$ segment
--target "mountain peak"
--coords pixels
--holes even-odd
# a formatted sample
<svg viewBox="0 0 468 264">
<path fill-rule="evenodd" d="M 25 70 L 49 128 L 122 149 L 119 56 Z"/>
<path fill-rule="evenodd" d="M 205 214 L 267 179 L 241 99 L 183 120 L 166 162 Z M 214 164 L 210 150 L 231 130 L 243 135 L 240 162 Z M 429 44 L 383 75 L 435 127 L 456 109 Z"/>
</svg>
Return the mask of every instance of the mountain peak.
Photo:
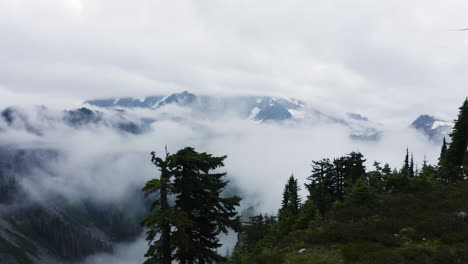
<svg viewBox="0 0 468 264">
<path fill-rule="evenodd" d="M 450 133 L 452 129 L 452 125 L 451 123 L 433 116 L 425 114 L 419 116 L 416 120 L 412 122 L 411 127 L 412 127 L 422 132 L 432 140 L 438 143 L 440 143 L 443 137 L 446 137 Z"/>
<path fill-rule="evenodd" d="M 370 120 L 366 117 L 356 113 L 348 113 L 347 116 L 352 119 L 362 121 L 368 121 Z"/>
<path fill-rule="evenodd" d="M 171 104 L 175 104 L 179 105 L 184 106 L 191 104 L 195 101 L 197 96 L 194 94 L 188 92 L 188 91 L 184 91 L 180 93 L 174 93 L 163 99 L 154 106 L 153 108 L 155 108 L 166 105 Z"/>
</svg>

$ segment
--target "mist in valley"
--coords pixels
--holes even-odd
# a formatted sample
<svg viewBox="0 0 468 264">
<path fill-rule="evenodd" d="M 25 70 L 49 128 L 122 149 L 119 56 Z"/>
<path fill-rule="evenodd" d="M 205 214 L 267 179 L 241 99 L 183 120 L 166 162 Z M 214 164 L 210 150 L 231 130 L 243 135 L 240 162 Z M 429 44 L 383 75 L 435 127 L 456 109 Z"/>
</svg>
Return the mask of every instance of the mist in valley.
<svg viewBox="0 0 468 264">
<path fill-rule="evenodd" d="M 228 193 L 242 196 L 240 212 L 252 206 L 257 213 L 275 214 L 280 206 L 282 189 L 288 177 L 293 173 L 302 186 L 310 173 L 312 160 L 337 157 L 358 150 L 365 155 L 367 168 L 371 169 L 373 161 L 388 162 L 392 168 L 401 168 L 406 148 L 413 152 L 416 164 L 420 166 L 425 158 L 431 163 L 436 162 L 440 147 L 420 132 L 404 124 L 383 129 L 379 140 L 358 140 L 351 138 L 349 128 L 337 123 L 325 122 L 259 122 L 234 115 L 225 115 L 221 118 L 203 118 L 189 108 L 170 105 L 157 110 L 139 109 L 125 109 L 126 116 L 131 119 L 151 118 L 157 121 L 151 123 L 144 132 L 136 134 L 123 132 L 104 123 L 93 123 L 71 126 L 63 122 L 64 110 L 53 110 L 43 107 L 17 108 L 15 114 L 22 117 L 9 124 L 2 120 L 0 126 L 2 137 L 1 148 L 6 149 L 46 149 L 58 154 L 53 158 L 43 160 L 40 168 L 29 170 L 30 175 L 23 175 L 20 184 L 32 201 L 47 202 L 57 195 L 66 199 L 71 203 L 84 199 L 104 203 L 122 204 L 129 215 L 141 216 L 146 213 L 142 195 L 139 191 L 147 180 L 159 176 L 159 171 L 150 161 L 150 152 L 155 151 L 160 156 L 164 156 L 166 145 L 169 153 L 190 145 L 200 151 L 211 153 L 218 156 L 227 155 L 224 169 L 230 182 Z M 142 234 L 135 242 L 125 242 L 115 247 L 113 254 L 103 253 L 88 257 L 85 263 L 139 263 L 146 247 Z M 232 252 L 236 239 L 234 233 L 222 239 L 224 244 L 221 253 Z M 110 120 L 115 114 L 114 110 L 94 108 Z M 306 189 L 302 187 L 301 196 L 306 197 Z"/>
</svg>

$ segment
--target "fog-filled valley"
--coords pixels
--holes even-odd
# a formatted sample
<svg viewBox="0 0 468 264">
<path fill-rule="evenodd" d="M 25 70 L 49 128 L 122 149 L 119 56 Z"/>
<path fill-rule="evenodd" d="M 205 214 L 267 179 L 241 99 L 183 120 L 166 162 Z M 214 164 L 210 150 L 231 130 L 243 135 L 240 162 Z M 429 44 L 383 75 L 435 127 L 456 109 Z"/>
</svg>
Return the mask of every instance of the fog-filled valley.
<svg viewBox="0 0 468 264">
<path fill-rule="evenodd" d="M 302 185 L 310 174 L 311 161 L 326 157 L 333 158 L 354 151 L 360 151 L 367 161 L 365 165 L 370 168 L 374 161 L 388 162 L 393 169 L 401 167 L 406 148 L 413 153 L 416 166 L 422 166 L 423 160 L 436 164 L 440 149 L 440 135 L 435 136 L 410 124 L 386 125 L 385 120 L 369 121 L 364 113 L 356 114 L 323 112 L 302 101 L 291 99 L 252 96 L 220 98 L 196 95 L 185 92 L 159 97 L 149 106 L 123 105 L 122 100 L 112 98 L 110 105 L 97 106 L 101 101 L 87 101 L 79 108 L 61 108 L 46 106 L 13 106 L 2 109 L 0 121 L 1 212 L 0 231 L 4 244 L 23 248 L 22 258 L 41 263 L 58 263 L 64 259 L 72 260 L 78 263 L 142 263 L 145 247 L 140 220 L 147 212 L 147 204 L 140 190 L 146 181 L 157 176 L 159 172 L 150 161 L 151 150 L 163 156 L 166 146 L 170 153 L 189 145 L 200 151 L 227 156 L 223 169 L 230 183 L 224 194 L 236 194 L 242 197 L 239 213 L 251 207 L 257 213 L 275 214 L 280 206 L 282 188 L 292 173 Z M 225 244 L 220 253 L 232 252 L 237 236 L 232 233 L 222 239 Z M 430 130 L 449 124 L 433 119 L 429 125 Z M 306 189 L 301 188 L 301 196 L 306 197 Z M 146 102 L 135 98 L 134 102 Z"/>
</svg>

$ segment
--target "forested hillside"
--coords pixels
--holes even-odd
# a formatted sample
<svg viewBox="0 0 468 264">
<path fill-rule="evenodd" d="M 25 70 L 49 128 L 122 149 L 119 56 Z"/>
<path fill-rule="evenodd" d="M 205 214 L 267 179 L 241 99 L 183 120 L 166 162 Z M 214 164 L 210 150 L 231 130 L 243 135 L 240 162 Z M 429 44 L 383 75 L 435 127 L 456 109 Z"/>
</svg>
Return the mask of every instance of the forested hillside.
<svg viewBox="0 0 468 264">
<path fill-rule="evenodd" d="M 305 186 L 301 187 L 292 175 L 284 188 L 281 210 L 275 215 L 256 215 L 244 224 L 236 249 L 231 258 L 230 263 L 379 263 L 468 263 L 468 184 L 467 180 L 468 156 L 467 146 L 468 140 L 468 100 L 464 100 L 448 145 L 444 139 L 438 164 L 431 165 L 424 161 L 422 167 L 417 168 L 410 150 L 406 150 L 406 154 L 402 155 L 402 168 L 392 169 L 387 165 L 375 162 L 373 168 L 365 168 L 365 158 L 361 153 L 355 152 L 333 159 L 324 159 L 312 162 L 312 172 Z M 298 193 L 300 188 L 306 188 L 308 192 L 307 197 L 300 197 Z"/>
</svg>

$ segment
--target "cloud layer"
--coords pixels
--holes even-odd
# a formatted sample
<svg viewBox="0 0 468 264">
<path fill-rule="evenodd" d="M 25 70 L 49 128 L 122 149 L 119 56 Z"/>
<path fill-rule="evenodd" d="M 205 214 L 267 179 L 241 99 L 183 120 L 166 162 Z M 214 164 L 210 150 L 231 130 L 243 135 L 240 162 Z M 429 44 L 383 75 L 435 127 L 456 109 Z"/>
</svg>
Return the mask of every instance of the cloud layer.
<svg viewBox="0 0 468 264">
<path fill-rule="evenodd" d="M 142 204 L 137 192 L 147 180 L 158 176 L 158 170 L 150 162 L 150 151 L 154 150 L 160 155 L 164 155 L 164 148 L 167 144 L 170 153 L 186 146 L 193 146 L 199 151 L 205 151 L 218 156 L 228 155 L 223 170 L 227 171 L 231 185 L 243 199 L 240 210 L 254 205 L 257 212 L 274 214 L 280 206 L 282 191 L 288 177 L 293 173 L 302 186 L 310 174 L 310 161 L 330 157 L 337 157 L 353 151 L 361 151 L 367 159 L 367 167 L 375 160 L 388 163 L 393 167 L 401 167 L 407 146 L 414 153 L 416 163 L 421 164 L 424 156 L 433 164 L 437 159 L 439 148 L 418 132 L 407 127 L 401 128 L 389 126 L 383 130 L 381 140 L 377 142 L 356 141 L 350 138 L 348 129 L 342 125 L 317 122 L 306 122 L 293 125 L 289 123 L 258 123 L 254 121 L 225 116 L 218 119 L 195 118 L 188 109 L 169 106 L 157 110 L 129 109 L 126 114 L 130 117 L 151 117 L 158 119 L 146 133 L 136 135 L 120 131 L 101 123 L 72 127 L 61 122 L 62 111 L 41 108 L 21 109 L 17 110 L 28 125 L 14 122 L 8 126 L 0 117 L 0 148 L 37 149 L 51 149 L 59 153 L 36 170 L 30 170 L 31 175 L 23 175 L 22 185 L 33 200 L 40 201 L 57 192 L 72 202 L 84 198 L 104 203 L 109 202 L 120 203 L 132 201 L 130 211 L 141 210 Z M 141 237 L 135 242 L 118 246 L 114 254 L 100 254 L 90 257 L 86 263 L 135 263 L 140 260 L 145 248 L 144 241 Z M 231 252 L 235 241 L 235 234 L 223 238 L 224 248 L 220 249 L 220 253 Z M 305 198 L 306 192 L 302 187 L 301 196 Z M 104 116 L 113 110 L 103 110 Z"/>
<path fill-rule="evenodd" d="M 101 201 L 117 201 L 128 198 L 130 191 L 141 188 L 146 180 L 156 176 L 159 171 L 149 162 L 149 153 L 154 150 L 162 156 L 166 145 L 171 153 L 186 146 L 193 146 L 199 151 L 205 151 L 219 156 L 228 155 L 225 168 L 232 183 L 242 194 L 245 206 L 256 205 L 266 212 L 275 212 L 280 204 L 280 195 L 287 178 L 293 173 L 303 184 L 309 175 L 311 161 L 327 157 L 332 158 L 354 151 L 361 151 L 368 160 L 367 166 L 371 166 L 374 160 L 388 163 L 393 167 L 400 167 L 407 147 L 415 154 L 415 161 L 421 165 L 425 155 L 429 161 L 436 162 L 440 147 L 432 143 L 419 132 L 411 128 L 386 126 L 383 130 L 381 140 L 376 142 L 352 140 L 349 135 L 349 130 L 342 125 L 322 122 L 290 124 L 286 123 L 261 123 L 227 116 L 217 119 L 191 118 L 188 109 L 172 107 L 155 110 L 127 110 L 128 117 L 152 117 L 158 120 L 145 133 L 137 135 L 123 132 L 107 126 L 105 122 L 77 127 L 71 127 L 63 123 L 60 117 L 64 112 L 39 108 L 18 110 L 29 125 L 14 123 L 8 126 L 0 120 L 0 130 L 2 134 L 1 145 L 14 146 L 21 149 L 39 148 L 56 150 L 59 154 L 47 164 L 47 171 L 34 171 L 34 177 L 25 177 L 23 183 L 31 195 L 40 196 L 51 192 L 59 192 L 71 199 L 91 197 Z M 107 110 L 102 110 L 106 118 Z M 171 114 L 167 117 L 168 109 Z"/>
</svg>

